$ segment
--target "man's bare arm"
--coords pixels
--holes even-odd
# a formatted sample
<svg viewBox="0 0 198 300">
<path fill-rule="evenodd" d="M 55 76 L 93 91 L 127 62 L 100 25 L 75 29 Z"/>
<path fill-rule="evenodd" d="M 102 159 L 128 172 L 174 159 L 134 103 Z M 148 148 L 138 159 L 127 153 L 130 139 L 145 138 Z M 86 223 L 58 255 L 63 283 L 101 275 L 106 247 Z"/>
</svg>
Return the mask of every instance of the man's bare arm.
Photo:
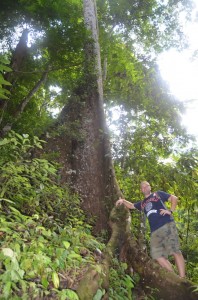
<svg viewBox="0 0 198 300">
<path fill-rule="evenodd" d="M 171 206 L 170 210 L 166 209 L 160 209 L 160 214 L 163 215 L 167 215 L 165 214 L 171 215 L 173 211 L 174 212 L 175 210 L 177 205 L 178 199 L 176 196 L 172 195 L 169 196 L 171 197 L 167 198 L 169 199 L 167 200 L 171 202 Z"/>
<path fill-rule="evenodd" d="M 131 209 L 135 209 L 135 208 L 134 204 L 124 199 L 119 199 L 118 201 L 117 199 L 116 206 L 124 204 L 127 208 Z"/>
<path fill-rule="evenodd" d="M 178 199 L 176 196 L 172 195 L 171 195 L 168 200 L 169 201 L 171 202 L 171 208 L 170 208 L 172 212 L 175 210 L 177 205 Z"/>
</svg>

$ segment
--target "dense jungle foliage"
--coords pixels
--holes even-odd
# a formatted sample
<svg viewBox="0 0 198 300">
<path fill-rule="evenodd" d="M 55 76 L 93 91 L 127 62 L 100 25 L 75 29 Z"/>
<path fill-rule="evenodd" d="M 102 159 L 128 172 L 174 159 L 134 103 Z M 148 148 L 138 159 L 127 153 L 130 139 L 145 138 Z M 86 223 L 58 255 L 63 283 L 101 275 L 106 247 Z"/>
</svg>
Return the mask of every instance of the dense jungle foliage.
<svg viewBox="0 0 198 300">
<path fill-rule="evenodd" d="M 0 299 L 79 299 L 75 292 L 77 284 L 90 265 L 99 268 L 98 263 L 101 259 L 105 238 L 101 236 L 97 240 L 91 233 L 91 226 L 86 223 L 84 214 L 80 208 L 79 196 L 70 193 L 68 186 L 62 187 L 58 184 L 58 167 L 44 159 L 37 159 L 31 158 L 31 152 L 35 147 L 42 148 L 42 141 L 36 137 L 31 138 L 26 134 L 22 135 L 12 132 L 1 141 L 1 157 L 0 161 L 1 171 L 1 224 L 0 228 L 1 250 Z M 138 281 L 138 274 L 133 278 L 125 274 L 126 264 L 120 263 L 115 257 L 111 273 L 110 299 L 130 299 L 135 281 Z M 101 299 L 103 291 L 99 289 L 94 299 Z"/>
<path fill-rule="evenodd" d="M 52 1 L 2 0 L 1 4 L 0 19 L 0 37 L 2 41 L 0 51 L 0 126 L 1 131 L 0 150 L 0 204 L 1 208 L 0 225 L 0 299 L 70 299 L 79 299 L 76 290 L 77 285 L 91 264 L 97 269 L 109 234 L 103 231 L 100 236 L 93 236 L 92 224 L 88 223 L 85 212 L 81 208 L 81 199 L 69 185 L 60 183 L 60 165 L 55 162 L 55 154 L 38 157 L 34 154 L 42 150 L 48 130 L 55 124 L 59 112 L 69 101 L 73 92 L 84 80 L 86 71 L 84 67 L 84 45 L 89 38 L 83 23 L 83 4 L 80 0 Z M 113 158 L 117 180 L 125 198 L 134 202 L 142 198 L 139 188 L 140 181 L 147 180 L 151 183 L 153 191 L 164 190 L 179 197 L 179 204 L 174 215 L 179 231 L 181 247 L 186 261 L 187 277 L 194 282 L 196 290 L 198 279 L 198 191 L 198 156 L 197 145 L 194 138 L 189 136 L 181 124 L 181 115 L 184 111 L 183 104 L 168 93 L 169 89 L 166 83 L 162 80 L 156 64 L 157 53 L 173 46 L 179 48 L 186 46 L 187 42 L 182 32 L 179 15 L 183 11 L 189 19 L 192 3 L 188 1 L 142 1 L 116 0 L 103 1 L 97 0 L 103 78 L 105 111 L 109 127 Z M 126 273 L 127 265 L 120 262 L 115 256 L 110 272 L 109 300 L 136 299 L 136 295 L 140 295 L 139 275 L 135 273 L 131 277 Z M 144 217 L 133 211 L 131 230 L 137 235 Z M 75 124 L 69 124 L 67 130 L 73 136 L 78 135 Z M 145 245 L 149 245 L 149 231 L 147 225 L 143 238 Z M 93 300 L 101 300 L 105 291 L 101 288 L 97 292 Z M 148 286 L 148 293 L 141 295 L 142 299 L 154 299 Z M 63 134 L 60 126 L 53 135 Z M 18 49 L 22 57 L 18 56 Z"/>
</svg>

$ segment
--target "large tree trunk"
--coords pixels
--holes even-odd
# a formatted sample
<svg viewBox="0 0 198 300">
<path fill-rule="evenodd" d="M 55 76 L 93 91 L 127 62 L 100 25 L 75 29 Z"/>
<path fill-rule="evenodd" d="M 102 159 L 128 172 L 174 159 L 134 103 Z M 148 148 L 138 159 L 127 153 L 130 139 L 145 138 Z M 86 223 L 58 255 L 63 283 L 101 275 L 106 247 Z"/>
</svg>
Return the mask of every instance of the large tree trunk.
<svg viewBox="0 0 198 300">
<path fill-rule="evenodd" d="M 61 153 L 59 161 L 62 167 L 61 172 L 62 182 L 68 182 L 81 196 L 82 202 L 82 206 L 94 223 L 94 228 L 97 233 L 104 229 L 108 229 L 108 218 L 114 202 L 117 198 L 119 194 L 118 186 L 115 180 L 114 171 L 112 163 L 108 132 L 105 120 L 103 104 L 103 96 L 102 77 L 100 57 L 100 49 L 98 39 L 98 32 L 95 1 L 91 0 L 84 0 L 84 12 L 85 24 L 89 34 L 85 46 L 85 53 L 86 57 L 84 81 L 74 93 L 69 103 L 62 111 L 57 128 L 61 128 L 62 132 L 60 136 L 48 139 L 48 143 L 46 151 L 58 151 Z"/>
<path fill-rule="evenodd" d="M 104 114 L 103 99 L 103 93 L 102 76 L 100 52 L 96 4 L 95 0 L 83 0 L 84 10 L 84 15 L 85 25 L 90 35 L 89 40 L 86 41 L 85 48 L 86 59 L 85 70 L 86 77 L 83 89 L 82 101 L 85 102 L 85 107 L 82 114 L 81 123 L 82 128 L 81 133 L 84 138 L 82 143 L 78 145 L 78 147 L 75 152 L 76 157 L 77 171 L 75 180 L 77 189 L 82 196 L 83 202 L 83 206 L 90 216 L 96 217 L 97 216 L 95 229 L 97 233 L 103 229 L 107 229 L 109 214 L 115 200 L 118 196 L 118 187 L 116 183 L 112 165 L 109 137 Z"/>
</svg>

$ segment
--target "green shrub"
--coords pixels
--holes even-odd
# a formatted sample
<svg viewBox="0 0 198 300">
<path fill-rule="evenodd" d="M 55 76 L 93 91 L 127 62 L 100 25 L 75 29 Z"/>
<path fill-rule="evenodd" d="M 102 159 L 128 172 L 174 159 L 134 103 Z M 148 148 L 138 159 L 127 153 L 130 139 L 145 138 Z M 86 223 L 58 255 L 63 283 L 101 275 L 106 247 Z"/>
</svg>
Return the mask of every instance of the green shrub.
<svg viewBox="0 0 198 300">
<path fill-rule="evenodd" d="M 1 237 L 0 242 L 1 246 L 0 255 L 0 299 L 42 299 L 47 296 L 50 299 L 69 299 L 78 299 L 77 294 L 72 290 L 79 279 L 86 270 L 88 265 L 95 264 L 94 256 L 90 242 L 93 238 L 90 233 L 89 227 L 85 224 L 74 226 L 69 225 L 61 227 L 59 223 L 50 218 L 51 225 L 48 229 L 43 222 L 43 217 L 38 215 L 26 216 L 22 214 L 8 203 L 9 213 L 2 212 L 0 218 L 0 227 Z M 99 243 L 96 244 L 100 247 Z"/>
<path fill-rule="evenodd" d="M 45 142 L 36 137 L 30 138 L 28 134 L 20 135 L 12 131 L 8 135 L 8 136 L 0 141 L 0 148 L 1 152 L 0 163 L 1 172 L 0 179 L 0 187 L 1 191 L 0 196 L 1 199 L 8 199 L 14 202 L 16 208 L 25 214 L 31 215 L 37 212 L 39 213 L 47 211 L 52 217 L 61 219 L 64 223 L 73 222 L 71 221 L 80 222 L 83 218 L 83 214 L 80 208 L 80 202 L 78 196 L 70 193 L 68 186 L 61 187 L 58 183 L 59 178 L 58 175 L 58 165 L 45 159 L 35 158 L 32 157 L 32 151 L 37 148 L 42 149 L 42 143 Z"/>
</svg>

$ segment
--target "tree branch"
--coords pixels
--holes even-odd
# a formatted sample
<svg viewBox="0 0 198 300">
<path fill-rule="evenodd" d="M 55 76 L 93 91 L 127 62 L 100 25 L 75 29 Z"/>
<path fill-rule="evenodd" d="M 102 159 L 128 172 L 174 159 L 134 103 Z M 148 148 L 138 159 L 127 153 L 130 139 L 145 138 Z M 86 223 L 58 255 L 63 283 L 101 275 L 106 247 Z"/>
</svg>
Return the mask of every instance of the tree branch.
<svg viewBox="0 0 198 300">
<path fill-rule="evenodd" d="M 49 67 L 47 67 L 47 69 L 43 72 L 42 76 L 38 82 L 35 85 L 25 98 L 23 99 L 18 108 L 15 112 L 13 116 L 13 121 L 12 123 L 10 122 L 5 125 L 2 130 L 3 134 L 4 134 L 11 130 L 12 129 L 12 125 L 18 120 L 20 116 L 23 112 L 25 108 L 33 96 L 39 89 L 44 82 L 46 81 L 48 74 Z"/>
</svg>

